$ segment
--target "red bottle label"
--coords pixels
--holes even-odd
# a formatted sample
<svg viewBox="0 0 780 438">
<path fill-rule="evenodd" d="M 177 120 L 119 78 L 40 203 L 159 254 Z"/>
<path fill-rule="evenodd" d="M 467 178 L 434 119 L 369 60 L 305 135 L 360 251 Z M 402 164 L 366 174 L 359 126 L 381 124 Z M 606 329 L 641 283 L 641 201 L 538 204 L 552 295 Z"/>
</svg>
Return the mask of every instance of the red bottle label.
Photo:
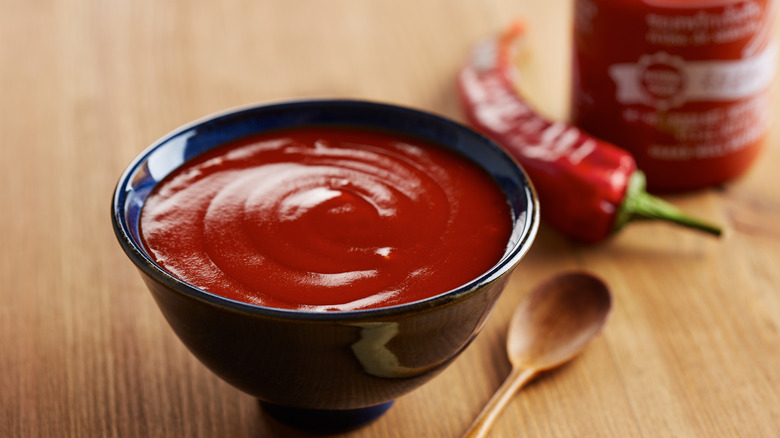
<svg viewBox="0 0 780 438">
<path fill-rule="evenodd" d="M 744 172 L 755 158 L 767 134 L 771 120 L 769 93 L 777 65 L 777 49 L 773 34 L 775 0 L 728 1 L 724 0 L 576 0 L 575 6 L 572 120 L 584 129 L 631 151 L 641 169 L 647 174 L 649 187 L 662 190 L 687 190 L 723 182 Z"/>
</svg>

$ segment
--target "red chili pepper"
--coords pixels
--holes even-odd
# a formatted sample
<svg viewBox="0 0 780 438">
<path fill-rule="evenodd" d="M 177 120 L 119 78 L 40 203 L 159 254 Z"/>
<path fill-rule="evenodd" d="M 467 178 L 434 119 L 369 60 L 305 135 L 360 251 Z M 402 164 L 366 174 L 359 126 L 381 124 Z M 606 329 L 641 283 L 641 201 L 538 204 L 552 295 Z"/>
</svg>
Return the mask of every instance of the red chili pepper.
<svg viewBox="0 0 780 438">
<path fill-rule="evenodd" d="M 719 227 L 688 217 L 673 206 L 645 192 L 645 178 L 629 153 L 607 142 L 597 139 L 566 123 L 550 121 L 538 114 L 519 94 L 515 86 L 516 69 L 513 62 L 515 42 L 524 34 L 524 27 L 518 22 L 500 36 L 489 38 L 475 46 L 457 79 L 461 105 L 468 122 L 476 129 L 495 141 L 513 155 L 527 172 L 538 193 L 542 218 L 552 226 L 571 238 L 588 243 L 601 241 L 630 221 L 643 218 L 661 219 L 717 235 L 722 232 Z"/>
</svg>

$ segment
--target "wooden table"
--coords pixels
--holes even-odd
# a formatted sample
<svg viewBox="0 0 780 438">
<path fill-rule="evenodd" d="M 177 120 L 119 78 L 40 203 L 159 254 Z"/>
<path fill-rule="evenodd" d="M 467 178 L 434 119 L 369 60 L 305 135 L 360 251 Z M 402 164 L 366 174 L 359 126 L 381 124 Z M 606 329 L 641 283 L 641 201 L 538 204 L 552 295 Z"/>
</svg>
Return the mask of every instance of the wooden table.
<svg viewBox="0 0 780 438">
<path fill-rule="evenodd" d="M 524 93 L 543 113 L 560 119 L 566 116 L 570 0 L 335 0 L 193 1 L 4 0 L 0 6 L 0 377 L 0 437 L 125 437 L 304 436 L 271 420 L 252 399 L 219 380 L 189 354 L 170 330 L 136 272 L 115 241 L 109 221 L 109 201 L 117 177 L 135 155 L 161 135 L 190 120 L 229 107 L 259 101 L 316 96 L 363 98 L 419 107 L 461 120 L 454 92 L 454 74 L 473 41 L 500 30 L 521 14 L 530 22 L 529 52 L 521 64 Z M 481 335 L 451 367 L 422 388 L 399 399 L 386 416 L 344 437 L 455 437 L 461 434 L 510 370 L 503 348 L 510 312 L 534 284 L 555 273 L 572 268 L 587 269 L 603 277 L 613 287 L 616 309 L 603 335 L 575 362 L 536 381 L 515 398 L 494 429 L 496 437 L 776 437 L 780 435 L 780 202 L 776 165 L 780 159 L 780 133 L 776 127 L 761 160 L 746 176 L 721 188 L 666 198 L 678 206 L 724 224 L 727 234 L 719 240 L 657 223 L 634 224 L 603 245 L 575 245 L 544 225 Z"/>
</svg>

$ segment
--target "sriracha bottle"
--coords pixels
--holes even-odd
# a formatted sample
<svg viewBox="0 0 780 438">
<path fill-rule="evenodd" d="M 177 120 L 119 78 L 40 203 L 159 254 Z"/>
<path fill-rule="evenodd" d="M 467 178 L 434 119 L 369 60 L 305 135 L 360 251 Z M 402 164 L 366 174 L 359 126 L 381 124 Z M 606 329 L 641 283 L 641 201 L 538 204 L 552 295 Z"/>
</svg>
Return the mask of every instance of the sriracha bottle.
<svg viewBox="0 0 780 438">
<path fill-rule="evenodd" d="M 770 90 L 777 65 L 777 43 L 774 37 L 774 14 L 779 0 L 575 0 L 573 36 L 572 122 L 591 134 L 623 147 L 633 154 L 639 167 L 646 175 L 649 190 L 659 191 L 681 191 L 701 188 L 725 182 L 744 173 L 755 160 L 766 139 L 771 120 Z"/>
</svg>

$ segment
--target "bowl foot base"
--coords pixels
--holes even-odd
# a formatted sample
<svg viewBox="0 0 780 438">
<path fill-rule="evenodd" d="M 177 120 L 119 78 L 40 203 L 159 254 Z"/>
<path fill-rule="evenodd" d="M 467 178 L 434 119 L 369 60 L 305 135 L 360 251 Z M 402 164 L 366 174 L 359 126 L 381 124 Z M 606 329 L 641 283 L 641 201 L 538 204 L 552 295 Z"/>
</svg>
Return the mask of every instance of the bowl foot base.
<svg viewBox="0 0 780 438">
<path fill-rule="evenodd" d="M 266 402 L 260 401 L 262 408 L 275 419 L 287 425 L 300 429 L 323 432 L 329 432 L 353 429 L 373 421 L 385 413 L 392 405 L 394 401 L 387 402 L 379 405 L 356 409 L 340 410 L 328 410 L 293 408 L 281 406 Z"/>
</svg>

